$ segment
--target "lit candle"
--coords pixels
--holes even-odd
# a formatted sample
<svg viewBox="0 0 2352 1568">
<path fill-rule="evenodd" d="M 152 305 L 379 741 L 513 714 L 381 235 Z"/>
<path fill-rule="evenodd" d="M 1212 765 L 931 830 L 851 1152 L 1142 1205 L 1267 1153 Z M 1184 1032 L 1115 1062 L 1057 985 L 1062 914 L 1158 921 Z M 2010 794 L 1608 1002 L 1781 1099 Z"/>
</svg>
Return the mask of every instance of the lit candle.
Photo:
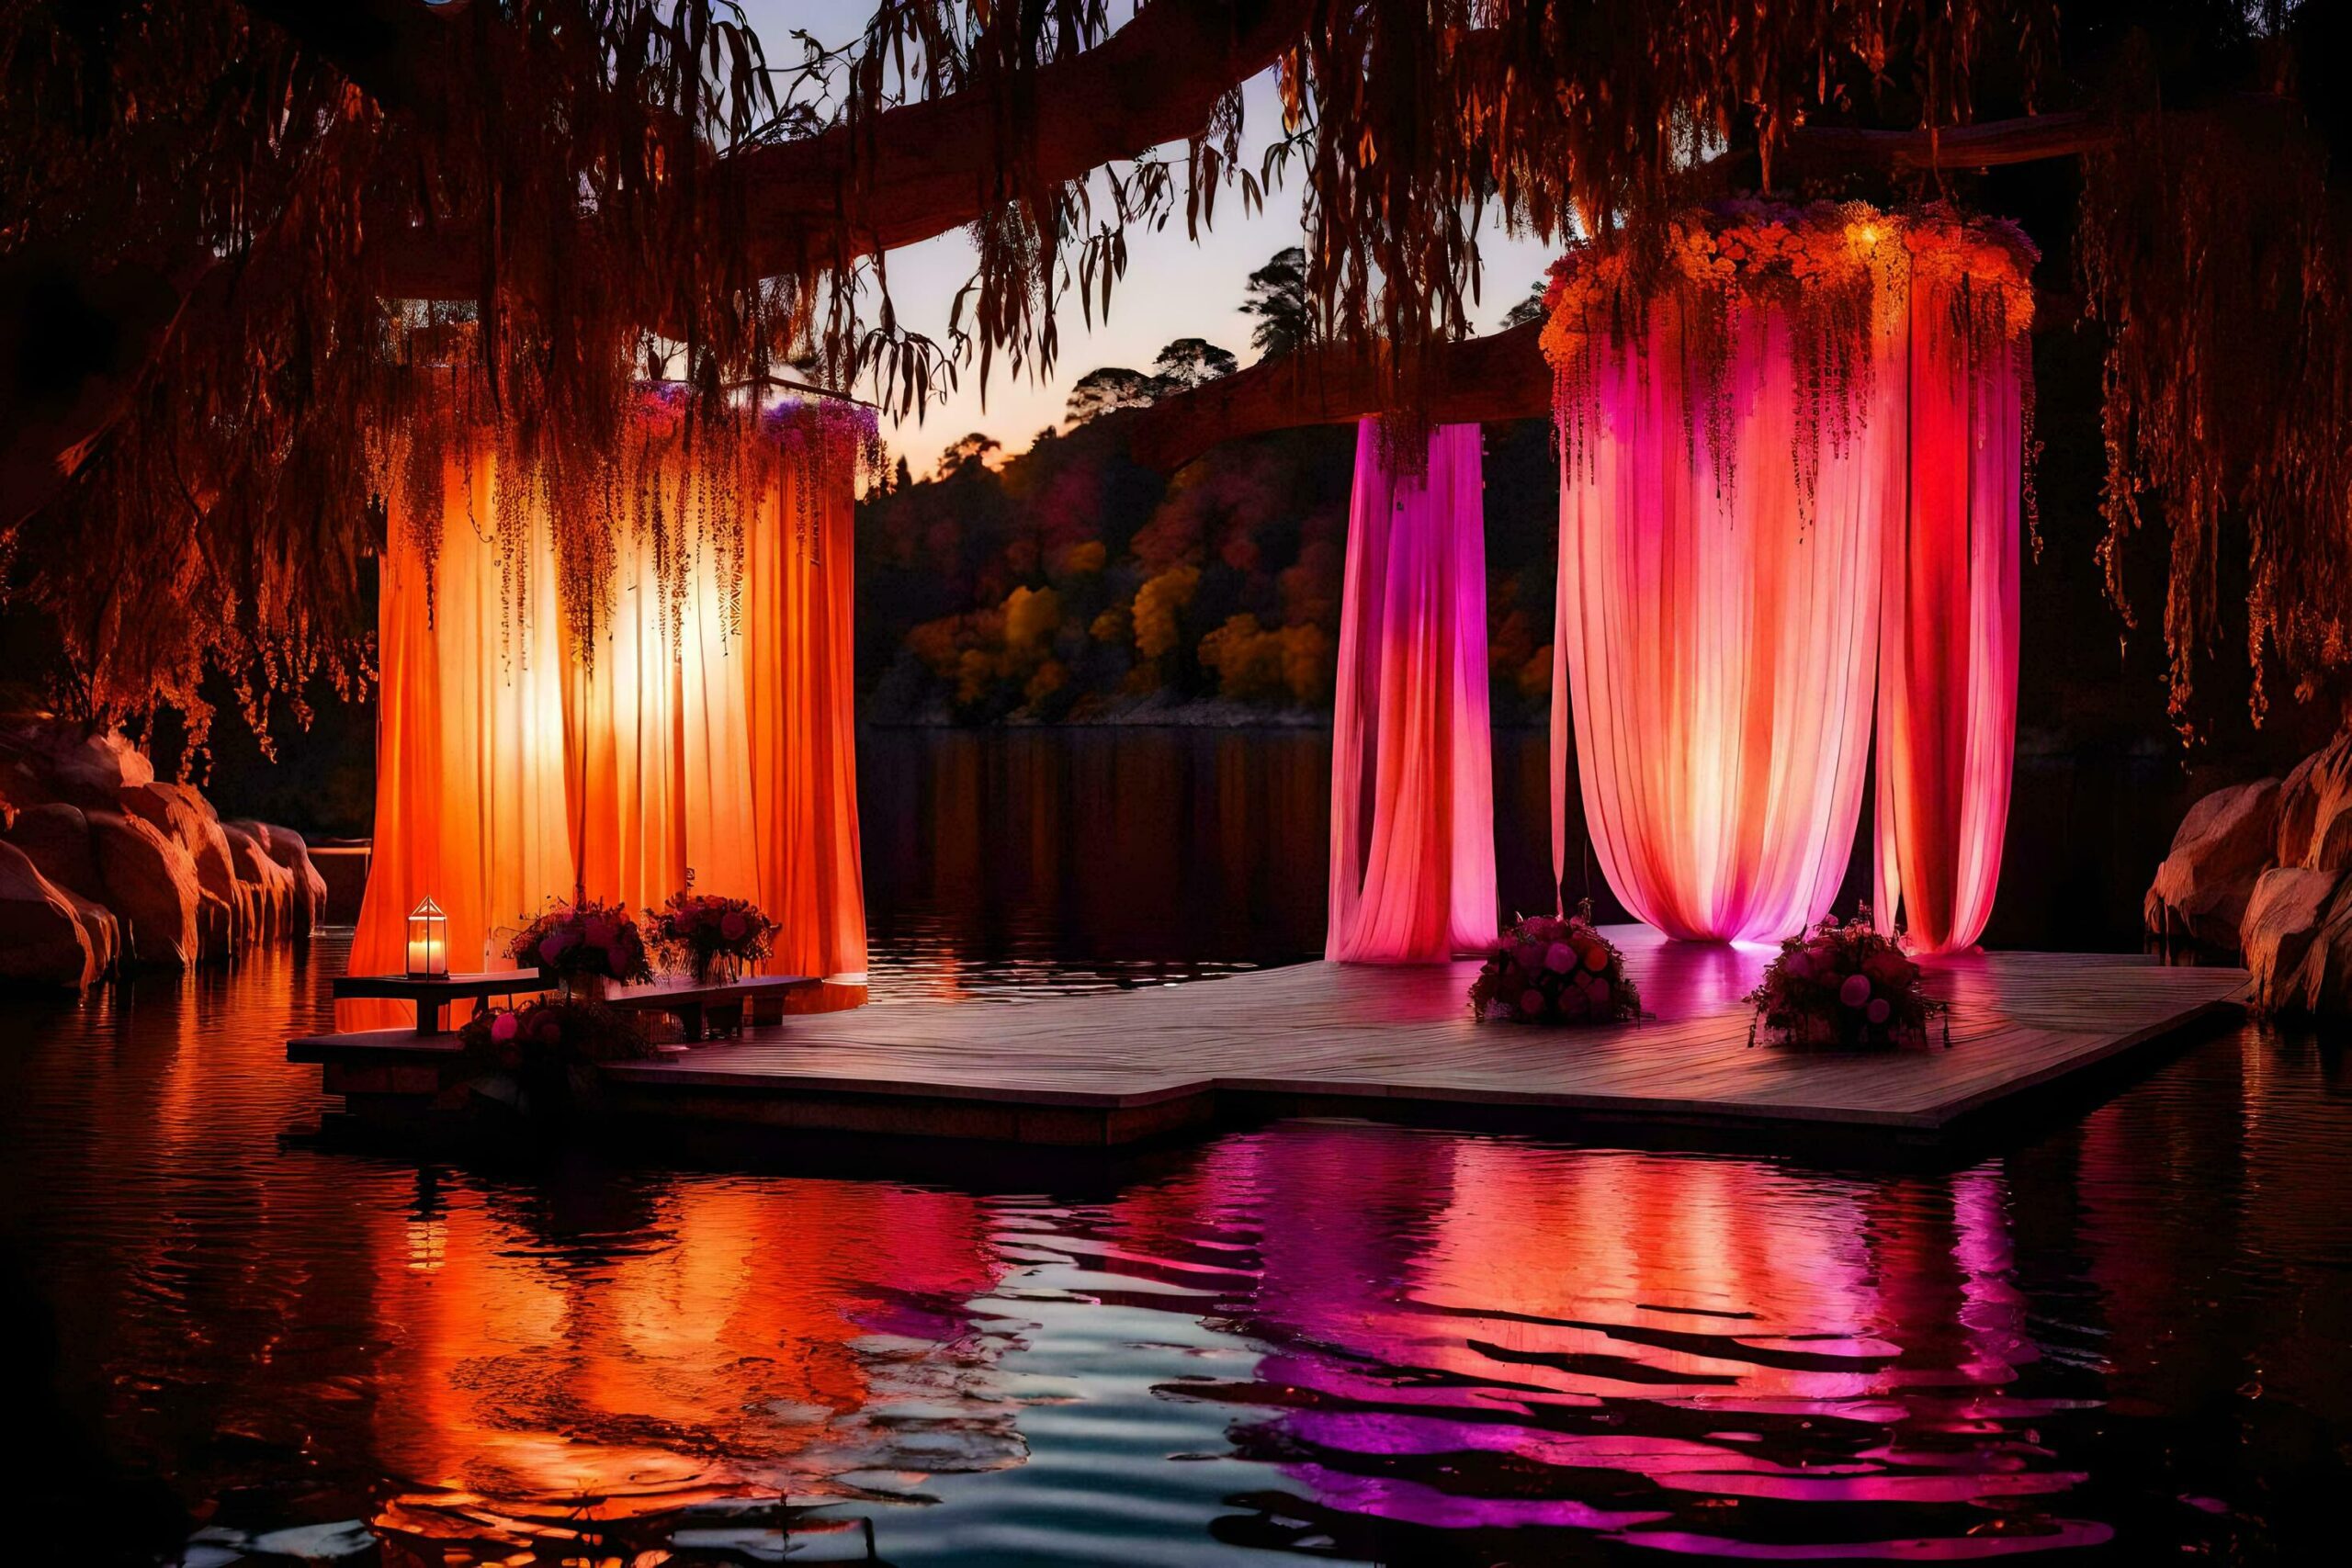
<svg viewBox="0 0 2352 1568">
<path fill-rule="evenodd" d="M 435 900 L 428 897 L 419 904 L 408 919 L 407 972 L 412 978 L 445 978 L 448 972 L 447 951 L 447 918 Z"/>
</svg>

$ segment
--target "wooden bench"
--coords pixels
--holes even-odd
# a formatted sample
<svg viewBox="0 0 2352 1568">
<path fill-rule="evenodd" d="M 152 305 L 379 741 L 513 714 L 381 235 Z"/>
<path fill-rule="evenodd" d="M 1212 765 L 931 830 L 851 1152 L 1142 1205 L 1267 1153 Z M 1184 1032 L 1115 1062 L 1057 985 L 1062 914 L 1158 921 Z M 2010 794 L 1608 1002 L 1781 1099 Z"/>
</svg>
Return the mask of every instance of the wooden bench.
<svg viewBox="0 0 2352 1568">
<path fill-rule="evenodd" d="M 687 1042 L 701 1042 L 707 1027 L 736 1031 L 759 1001 L 820 987 L 820 979 L 804 976 L 753 976 L 730 981 L 702 984 L 656 983 L 611 988 L 605 999 L 611 1006 L 626 1011 L 667 1013 L 678 1018 Z"/>
<path fill-rule="evenodd" d="M 345 976 L 334 980 L 333 994 L 336 999 L 389 999 L 413 1001 L 416 1009 L 415 1036 L 433 1036 L 446 1032 L 443 1012 L 451 1002 L 536 995 L 555 988 L 555 979 L 534 971 L 505 971 L 452 975 L 437 978 L 413 978 L 404 975 Z"/>
</svg>

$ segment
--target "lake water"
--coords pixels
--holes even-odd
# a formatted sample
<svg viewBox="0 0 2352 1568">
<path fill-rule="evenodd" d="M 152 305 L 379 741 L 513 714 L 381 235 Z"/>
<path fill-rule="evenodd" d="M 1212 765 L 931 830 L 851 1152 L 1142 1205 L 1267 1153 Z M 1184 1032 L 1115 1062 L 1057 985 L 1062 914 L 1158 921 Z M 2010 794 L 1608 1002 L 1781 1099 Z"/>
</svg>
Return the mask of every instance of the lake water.
<svg viewBox="0 0 2352 1568">
<path fill-rule="evenodd" d="M 2352 1090 L 2336 1042 L 2248 1028 L 2162 1055 L 2109 1099 L 1951 1164 L 1877 1169 L 1318 1122 L 1283 1122 L 1105 1162 L 925 1148 L 413 1150 L 322 1130 L 315 1071 L 283 1062 L 284 1038 L 324 1024 L 340 941 L 181 982 L 153 977 L 80 1004 L 0 1003 L 0 1393 L 22 1435 L 4 1529 L 17 1562 L 155 1562 L 200 1528 L 243 1532 L 360 1519 L 390 1563 L 662 1563 L 876 1558 L 895 1563 L 1322 1561 L 1483 1564 L 1738 1558 L 2300 1562 L 2335 1523 L 2352 1448 Z M 1322 741 L 1317 736 L 869 736 L 865 819 L 878 998 L 1156 983 L 1305 955 L 1320 944 Z M 2135 888 L 2100 871 L 2130 850 L 2131 791 L 2070 778 L 2032 798 L 2034 869 L 2082 945 L 2127 943 Z M 1530 768 L 1503 770 L 1505 892 L 1543 895 L 1541 810 L 1522 810 Z M 2004 908 L 2010 931 L 2060 916 Z"/>
<path fill-rule="evenodd" d="M 861 737 L 861 797 L 876 992 L 989 995 L 1192 978 L 1249 965 L 1320 956 L 1325 925 L 1329 743 L 1327 731 L 1110 729 L 870 730 Z M 1988 945 L 2042 950 L 2138 951 L 2142 895 L 2193 794 L 2173 757 L 2018 761 L 2007 853 Z M 1498 892 L 1505 910 L 1547 911 L 1553 907 L 1547 739 L 1543 730 L 1498 730 L 1494 761 Z M 1569 900 L 1589 896 L 1600 919 L 1624 919 L 1585 842 L 1580 820 L 1572 824 L 1565 882 Z M 1869 893 L 1868 799 L 1838 909 L 1849 913 Z"/>
</svg>

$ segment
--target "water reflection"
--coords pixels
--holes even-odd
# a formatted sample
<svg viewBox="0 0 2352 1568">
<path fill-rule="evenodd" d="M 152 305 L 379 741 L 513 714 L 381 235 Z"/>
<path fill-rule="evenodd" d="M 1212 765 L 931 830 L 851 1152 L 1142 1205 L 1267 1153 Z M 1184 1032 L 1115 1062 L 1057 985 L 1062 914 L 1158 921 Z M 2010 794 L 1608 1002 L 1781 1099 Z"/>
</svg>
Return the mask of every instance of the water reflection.
<svg viewBox="0 0 2352 1568">
<path fill-rule="evenodd" d="M 285 1036 L 325 1026 L 333 944 L 186 982 L 148 981 L 76 1007 L 0 1002 L 0 1393 L 40 1451 L 13 1468 L 9 1547 L 19 1561 L 152 1562 L 194 1529 L 366 1519 L 393 1563 L 710 1562 L 710 1540 L 856 1553 L 863 1538 L 813 1532 L 862 1520 L 892 1562 L 1225 1563 L 1247 1553 L 1478 1564 L 1713 1551 L 1755 1557 L 1978 1557 L 2109 1544 L 2086 1560 L 2301 1561 L 2352 1474 L 2352 1212 L 2340 1200 L 2352 1101 L 2335 1044 L 2245 1031 L 2174 1055 L 2098 1109 L 1958 1170 L 1861 1171 L 1322 1122 L 1288 1122 L 1101 1168 L 1029 1168 L 996 1152 L 877 1171 L 810 1152 L 779 1165 L 638 1163 L 626 1147 L 435 1154 L 320 1138 L 316 1074 L 283 1062 Z M 1320 739 L 1203 736 L 1171 745 L 967 738 L 866 769 L 879 996 L 1136 983 L 1284 959 L 1320 941 Z M 1692 948 L 1668 961 L 1744 984 L 1733 954 Z"/>
<path fill-rule="evenodd" d="M 893 1490 L 904 1475 L 989 1470 L 1021 1461 L 1023 1443 L 995 1367 L 1010 1339 L 1005 1325 L 977 1321 L 966 1305 L 994 1280 L 978 1205 L 970 1198 L 872 1184 L 816 1180 L 715 1185 L 586 1178 L 452 1205 L 419 1204 L 431 1217 L 379 1215 L 365 1244 L 375 1259 L 369 1308 L 385 1338 L 374 1373 L 376 1459 L 389 1472 L 428 1484 L 391 1500 L 379 1522 L 414 1535 L 526 1542 L 551 1519 L 610 1521 L 729 1495 L 811 1499 Z"/>
<path fill-rule="evenodd" d="M 881 732 L 861 735 L 861 818 L 870 896 L 876 995 L 1006 995 L 1193 977 L 1319 953 L 1324 916 L 1329 737 L 1254 732 Z"/>
<path fill-rule="evenodd" d="M 1218 1144 L 1186 1178 L 1120 1202 L 1102 1225 L 1042 1237 L 1114 1284 L 1087 1292 L 1221 1321 L 1266 1352 L 1250 1378 L 1180 1378 L 1161 1393 L 1229 1409 L 1236 1454 L 1275 1468 L 1294 1490 L 1268 1513 L 1309 1520 L 1335 1540 L 1377 1541 L 1387 1525 L 1433 1531 L 1566 1529 L 1674 1551 L 1938 1558 L 2104 1541 L 2109 1527 L 2066 1512 L 2082 1475 L 2039 1440 L 2038 1427 L 2080 1402 L 2018 1392 L 2019 1371 L 2038 1359 L 2010 1274 L 2006 1192 L 1995 1168 L 1934 1180 L 1821 1182 L 1755 1162 L 1587 1151 L 1348 1126 L 1296 1124 Z M 1123 1292 L 1128 1276 L 1189 1288 Z"/>
</svg>

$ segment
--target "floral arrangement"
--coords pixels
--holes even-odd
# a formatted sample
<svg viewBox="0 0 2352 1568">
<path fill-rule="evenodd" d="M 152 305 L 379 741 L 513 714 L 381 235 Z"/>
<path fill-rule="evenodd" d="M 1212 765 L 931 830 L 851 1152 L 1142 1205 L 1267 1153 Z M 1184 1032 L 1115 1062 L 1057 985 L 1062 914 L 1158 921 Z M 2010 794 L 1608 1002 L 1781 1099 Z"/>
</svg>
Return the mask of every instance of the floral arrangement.
<svg viewBox="0 0 2352 1568">
<path fill-rule="evenodd" d="M 601 1002 L 555 997 L 535 999 L 512 1009 L 490 1009 L 476 1014 L 459 1032 L 460 1042 L 469 1057 L 489 1071 L 520 1075 L 537 1067 L 560 1068 L 652 1058 L 659 1051 L 632 1017 Z"/>
<path fill-rule="evenodd" d="M 1600 437 L 1604 385 L 1627 364 L 1648 377 L 1651 317 L 1660 310 L 1677 325 L 1674 375 L 1684 382 L 1686 435 L 1707 434 L 1724 486 L 1734 481 L 1726 452 L 1736 399 L 1729 376 L 1747 339 L 1738 325 L 1747 310 L 1760 308 L 1782 322 L 1799 424 L 1796 457 L 1799 506 L 1810 506 L 1822 448 L 1842 453 L 1866 421 L 1877 380 L 1914 307 L 1948 310 L 1983 375 L 2008 366 L 2030 370 L 2035 247 L 2016 225 L 1938 204 L 1885 210 L 1860 202 L 1790 204 L 1742 198 L 1698 207 L 1577 246 L 1554 265 L 1545 293 L 1541 347 L 1555 374 L 1555 414 L 1568 472 L 1580 473 Z"/>
<path fill-rule="evenodd" d="M 1862 1048 L 1925 1043 L 1929 1019 L 1945 1016 L 1945 1044 L 1949 1044 L 1948 1004 L 1928 998 L 1920 988 L 1920 969 L 1891 938 L 1875 929 L 1866 910 L 1843 924 L 1829 916 L 1812 931 L 1786 941 L 1747 1000 L 1757 1010 L 1750 1043 L 1758 1025 L 1784 1043 Z"/>
<path fill-rule="evenodd" d="M 1688 209 L 1666 220 L 1660 232 L 1579 246 L 1554 265 L 1544 298 L 1546 354 L 1556 362 L 1565 336 L 1618 314 L 1635 296 L 1651 297 L 1681 288 L 1756 290 L 1794 296 L 1875 282 L 1889 268 L 1949 280 L 1968 277 L 1999 308 L 2010 333 L 2028 329 L 2034 306 L 2030 276 L 2040 254 L 2020 228 L 2008 220 L 1968 216 L 1944 203 L 1889 211 L 1859 202 L 1793 205 L 1741 198 Z"/>
<path fill-rule="evenodd" d="M 1474 1018 L 1483 1021 L 1490 1016 L 1525 1023 L 1553 1025 L 1627 1021 L 1640 1017 L 1640 992 L 1625 975 L 1622 953 L 1591 923 L 1588 905 L 1572 917 L 1521 917 L 1503 933 L 1498 950 L 1484 964 L 1469 992 Z"/>
<path fill-rule="evenodd" d="M 778 924 L 745 898 L 677 892 L 651 918 L 654 939 L 666 953 L 683 960 L 697 982 L 708 979 L 715 968 L 739 969 L 767 958 Z"/>
<path fill-rule="evenodd" d="M 595 977 L 626 983 L 650 980 L 652 973 L 642 934 L 624 906 L 583 898 L 572 903 L 555 903 L 512 941 L 508 955 L 518 964 L 568 979 Z"/>
</svg>

